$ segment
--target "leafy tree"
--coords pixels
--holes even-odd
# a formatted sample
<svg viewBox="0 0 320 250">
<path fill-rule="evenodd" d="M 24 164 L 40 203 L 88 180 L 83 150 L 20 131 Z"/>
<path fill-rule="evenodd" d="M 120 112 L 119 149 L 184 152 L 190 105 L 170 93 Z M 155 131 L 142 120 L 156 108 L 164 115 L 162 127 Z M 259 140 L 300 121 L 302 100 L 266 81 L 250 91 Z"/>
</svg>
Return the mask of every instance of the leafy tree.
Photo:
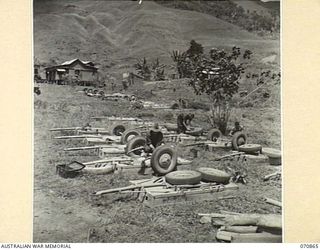
<svg viewBox="0 0 320 250">
<path fill-rule="evenodd" d="M 208 56 L 202 56 L 195 66 L 193 75 L 189 83 L 193 88 L 197 95 L 205 94 L 208 95 L 211 101 L 211 107 L 210 109 L 211 113 L 210 120 L 212 125 L 220 129 L 222 133 L 226 134 L 227 124 L 229 119 L 232 106 L 231 107 L 232 97 L 239 91 L 239 81 L 244 71 L 244 62 L 240 62 L 241 50 L 237 47 L 233 47 L 231 52 L 227 52 L 221 49 L 211 49 Z M 248 59 L 249 50 L 246 56 L 243 60 Z"/>
<path fill-rule="evenodd" d="M 188 56 L 188 57 L 193 58 L 203 54 L 203 47 L 199 42 L 198 44 L 195 40 L 191 40 L 190 42 L 190 46 L 188 50 L 186 52 Z"/>
<path fill-rule="evenodd" d="M 172 51 L 171 56 L 171 57 L 176 64 L 176 68 L 179 75 L 179 78 L 187 78 L 192 76 L 194 65 L 198 63 L 199 58 L 203 55 L 203 46 L 195 41 L 196 40 L 191 40 L 190 42 L 190 46 L 187 51 L 183 52 L 181 52 L 177 50 Z"/>
</svg>

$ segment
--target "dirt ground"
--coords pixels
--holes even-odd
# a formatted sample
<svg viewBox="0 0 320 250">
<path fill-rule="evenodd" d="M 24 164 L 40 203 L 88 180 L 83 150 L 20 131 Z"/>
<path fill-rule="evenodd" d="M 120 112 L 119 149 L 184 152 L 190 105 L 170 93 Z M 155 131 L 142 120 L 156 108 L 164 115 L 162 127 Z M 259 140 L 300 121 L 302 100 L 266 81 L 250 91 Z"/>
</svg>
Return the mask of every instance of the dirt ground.
<svg viewBox="0 0 320 250">
<path fill-rule="evenodd" d="M 43 85 L 40 87 L 43 94 L 34 97 L 34 242 L 196 242 L 215 242 L 216 228 L 209 224 L 200 224 L 198 213 L 218 212 L 222 210 L 244 213 L 281 213 L 281 209 L 266 203 L 263 198 L 267 197 L 277 200 L 281 200 L 281 181 L 275 181 L 264 182 L 263 177 L 280 169 L 265 163 L 257 163 L 249 162 L 245 165 L 237 165 L 242 169 L 246 169 L 248 174 L 246 185 L 239 183 L 239 190 L 235 191 L 232 198 L 191 203 L 180 203 L 149 208 L 145 206 L 131 196 L 114 194 L 98 198 L 94 197 L 92 193 L 99 190 L 129 185 L 129 180 L 148 178 L 152 176 L 140 176 L 134 170 L 112 175 L 94 175 L 84 174 L 72 179 L 64 179 L 57 175 L 55 165 L 74 161 L 89 161 L 99 158 L 92 152 L 72 153 L 64 153 L 63 148 L 73 145 L 81 145 L 81 142 L 65 142 L 52 139 L 53 133 L 48 132 L 50 128 L 58 127 L 81 126 L 90 121 L 89 117 L 96 116 L 113 115 L 131 117 L 139 115 L 154 121 L 162 121 L 175 122 L 175 117 L 162 110 L 129 111 L 129 103 L 121 102 L 103 101 L 97 98 L 85 96 L 81 87 Z M 279 148 L 281 144 L 280 115 L 280 109 L 276 106 L 265 106 L 235 109 L 231 121 L 241 118 L 241 122 L 246 128 L 249 143 L 259 143 L 263 146 Z M 226 168 L 225 164 L 212 161 L 216 156 L 229 153 L 221 150 L 216 152 L 202 152 L 201 157 L 194 159 L 191 166 L 181 166 L 180 169 L 196 169 L 200 167 L 214 167 L 222 169 Z M 169 90 L 164 89 L 156 92 L 148 100 L 166 103 Z M 207 126 L 204 110 L 195 111 L 197 124 Z M 191 150 L 179 150 L 179 154 L 186 159 L 192 159 Z M 94 125 L 109 127 L 111 124 L 101 122 Z M 195 98 L 190 95 L 186 98 Z"/>
</svg>

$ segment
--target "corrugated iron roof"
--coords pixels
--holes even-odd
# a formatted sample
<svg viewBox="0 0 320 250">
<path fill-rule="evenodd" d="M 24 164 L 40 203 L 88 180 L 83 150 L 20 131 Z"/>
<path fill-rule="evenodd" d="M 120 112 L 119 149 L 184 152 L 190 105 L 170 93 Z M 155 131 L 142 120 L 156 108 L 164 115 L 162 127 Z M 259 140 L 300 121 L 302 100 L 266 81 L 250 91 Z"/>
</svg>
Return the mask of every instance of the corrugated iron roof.
<svg viewBox="0 0 320 250">
<path fill-rule="evenodd" d="M 84 64 L 94 64 L 90 61 L 83 61 L 77 58 L 75 59 L 74 59 L 67 61 L 63 62 L 61 65 L 69 65 L 73 63 L 78 60 Z"/>
</svg>

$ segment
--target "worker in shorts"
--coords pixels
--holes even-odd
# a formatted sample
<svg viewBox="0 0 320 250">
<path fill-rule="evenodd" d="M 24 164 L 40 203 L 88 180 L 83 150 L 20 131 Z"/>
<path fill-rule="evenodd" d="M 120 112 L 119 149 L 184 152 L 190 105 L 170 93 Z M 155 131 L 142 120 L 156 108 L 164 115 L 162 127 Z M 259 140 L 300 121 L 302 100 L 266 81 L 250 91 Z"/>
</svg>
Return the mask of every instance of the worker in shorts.
<svg viewBox="0 0 320 250">
<path fill-rule="evenodd" d="M 144 155 L 147 155 L 152 153 L 155 149 L 157 147 L 161 145 L 163 141 L 163 134 L 159 128 L 159 127 L 158 123 L 155 123 L 147 135 L 146 140 L 146 144 L 144 150 Z M 142 161 L 140 171 L 139 169 L 138 174 L 144 174 L 146 167 L 145 161 Z"/>
<path fill-rule="evenodd" d="M 230 132 L 229 135 L 231 136 L 235 134 L 237 132 L 243 131 L 243 125 L 242 127 L 238 121 L 236 121 L 234 127 Z"/>
<path fill-rule="evenodd" d="M 177 132 L 178 134 L 185 133 L 187 129 L 187 125 L 185 123 L 185 117 L 182 113 L 178 115 L 177 118 Z"/>
</svg>

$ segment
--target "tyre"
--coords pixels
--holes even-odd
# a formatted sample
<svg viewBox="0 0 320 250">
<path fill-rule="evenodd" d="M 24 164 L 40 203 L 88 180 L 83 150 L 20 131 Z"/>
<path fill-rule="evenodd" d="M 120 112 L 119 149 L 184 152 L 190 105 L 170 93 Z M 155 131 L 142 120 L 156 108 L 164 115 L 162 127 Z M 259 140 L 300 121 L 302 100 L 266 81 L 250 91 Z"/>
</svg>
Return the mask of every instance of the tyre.
<svg viewBox="0 0 320 250">
<path fill-rule="evenodd" d="M 236 132 L 232 137 L 232 141 L 231 139 L 232 144 L 232 148 L 235 150 L 239 150 L 239 146 L 246 144 L 247 138 L 246 134 L 245 134 L 242 132 Z"/>
<path fill-rule="evenodd" d="M 127 142 L 126 153 L 128 155 L 132 157 L 140 157 L 142 152 L 143 152 L 143 149 L 141 149 L 133 151 L 132 150 L 146 145 L 146 138 L 145 138 L 141 136 L 138 136 L 134 137 L 130 140 Z"/>
<path fill-rule="evenodd" d="M 262 150 L 262 146 L 258 144 L 246 144 L 239 146 L 239 150 L 240 152 L 251 153 L 256 153 L 261 151 Z"/>
<path fill-rule="evenodd" d="M 166 174 L 165 177 L 166 182 L 173 185 L 192 185 L 199 184 L 201 180 L 202 177 L 200 172 L 189 170 L 184 170 L 180 171 L 176 171 Z"/>
<path fill-rule="evenodd" d="M 121 144 L 125 144 L 134 137 L 137 136 L 141 136 L 141 135 L 140 131 L 139 131 L 135 129 L 129 129 L 125 130 L 121 136 Z"/>
<path fill-rule="evenodd" d="M 207 135 L 207 139 L 211 141 L 216 142 L 218 138 L 220 138 L 222 135 L 221 131 L 218 129 L 213 129 L 209 130 L 209 131 Z"/>
<path fill-rule="evenodd" d="M 228 184 L 231 177 L 231 175 L 223 171 L 217 169 L 211 168 L 200 168 L 199 167 L 198 172 L 200 172 L 202 176 L 202 181 L 209 182 L 215 182 L 221 184 Z"/>
<path fill-rule="evenodd" d="M 111 129 L 111 131 L 110 131 L 112 135 L 121 136 L 124 132 L 126 129 L 124 125 L 120 124 L 118 124 L 114 125 Z"/>
<path fill-rule="evenodd" d="M 166 145 L 162 145 L 162 146 L 157 147 L 152 154 L 151 159 L 151 166 L 153 170 L 156 174 L 163 175 L 164 175 L 171 172 L 175 170 L 177 166 L 177 153 L 175 149 L 171 146 Z"/>
</svg>

